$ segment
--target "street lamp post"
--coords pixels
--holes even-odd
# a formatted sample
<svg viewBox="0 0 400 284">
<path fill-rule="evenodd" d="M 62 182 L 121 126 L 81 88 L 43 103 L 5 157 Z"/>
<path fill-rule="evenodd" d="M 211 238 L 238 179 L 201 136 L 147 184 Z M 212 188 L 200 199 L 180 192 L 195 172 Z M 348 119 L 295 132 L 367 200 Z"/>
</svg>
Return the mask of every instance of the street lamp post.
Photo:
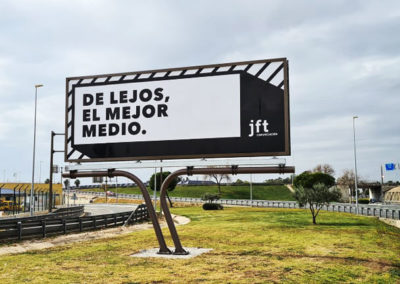
<svg viewBox="0 0 400 284">
<path fill-rule="evenodd" d="M 354 179 L 355 184 L 356 202 L 356 214 L 358 214 L 358 188 L 357 171 L 357 164 L 356 147 L 356 143 L 355 126 L 355 119 L 359 117 L 357 116 L 353 116 L 353 129 L 354 147 L 354 153 L 355 171 L 355 181 Z"/>
<path fill-rule="evenodd" d="M 253 200 L 253 195 L 252 180 L 252 174 L 250 174 L 250 196 L 251 206 L 253 206 L 253 202 L 252 204 Z"/>
<path fill-rule="evenodd" d="M 33 149 L 33 153 L 32 172 L 32 180 L 30 198 L 30 215 L 33 216 L 34 214 L 34 208 L 33 204 L 34 204 L 33 198 L 34 190 L 34 183 L 35 163 L 35 156 L 36 136 L 36 127 L 37 107 L 37 89 L 43 86 L 42 84 L 38 84 L 36 85 L 35 86 L 35 100 L 34 119 L 34 130 Z"/>
<path fill-rule="evenodd" d="M 39 182 L 41 185 L 41 173 L 42 165 L 43 161 L 40 161 L 40 165 L 39 176 Z"/>
</svg>

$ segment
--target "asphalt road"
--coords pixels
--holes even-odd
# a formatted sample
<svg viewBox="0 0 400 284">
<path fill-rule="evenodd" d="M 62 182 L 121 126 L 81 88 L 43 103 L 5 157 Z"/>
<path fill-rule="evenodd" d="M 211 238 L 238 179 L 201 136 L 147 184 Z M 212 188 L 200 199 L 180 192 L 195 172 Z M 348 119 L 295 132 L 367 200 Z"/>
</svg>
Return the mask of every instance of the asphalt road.
<svg viewBox="0 0 400 284">
<path fill-rule="evenodd" d="M 96 215 L 107 214 L 111 214 L 130 211 L 134 211 L 137 207 L 139 205 L 131 204 L 85 204 L 84 207 L 85 213 L 87 213 L 91 215 L 91 216 Z"/>
</svg>

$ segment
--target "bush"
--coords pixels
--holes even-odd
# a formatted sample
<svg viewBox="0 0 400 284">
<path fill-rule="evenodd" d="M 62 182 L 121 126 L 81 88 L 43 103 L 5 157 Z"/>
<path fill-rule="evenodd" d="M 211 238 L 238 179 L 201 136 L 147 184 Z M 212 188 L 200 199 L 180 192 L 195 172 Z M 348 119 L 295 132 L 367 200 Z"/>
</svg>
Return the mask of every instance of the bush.
<svg viewBox="0 0 400 284">
<path fill-rule="evenodd" d="M 220 198 L 221 197 L 217 194 L 210 193 L 206 192 L 208 193 L 204 193 L 201 198 L 203 201 L 212 202 L 216 200 L 219 200 Z"/>
<path fill-rule="evenodd" d="M 309 188 L 300 186 L 295 188 L 294 198 L 296 199 L 300 207 L 306 206 L 308 205 L 312 215 L 313 220 L 313 224 L 316 224 L 316 218 L 319 212 L 324 205 L 328 206 L 330 202 L 339 201 L 341 197 L 341 192 L 335 187 L 330 188 L 326 185 L 322 183 L 318 183 L 313 185 L 313 186 Z"/>
<path fill-rule="evenodd" d="M 358 201 L 359 204 L 369 204 L 369 199 L 367 198 L 359 198 Z"/>
<path fill-rule="evenodd" d="M 204 203 L 202 207 L 205 210 L 222 210 L 223 208 L 224 207 L 220 204 L 212 203 Z"/>
</svg>

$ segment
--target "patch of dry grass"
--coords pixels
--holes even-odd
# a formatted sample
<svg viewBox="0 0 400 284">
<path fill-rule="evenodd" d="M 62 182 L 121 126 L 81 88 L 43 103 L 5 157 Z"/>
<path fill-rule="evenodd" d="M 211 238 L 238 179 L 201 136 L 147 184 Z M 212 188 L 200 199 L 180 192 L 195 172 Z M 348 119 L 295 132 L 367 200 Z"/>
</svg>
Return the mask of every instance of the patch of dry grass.
<svg viewBox="0 0 400 284">
<path fill-rule="evenodd" d="M 143 204 L 145 200 L 137 199 L 126 199 L 120 198 L 116 199 L 115 197 L 109 198 L 111 197 L 107 198 L 107 203 L 114 203 L 133 204 Z M 188 207 L 192 207 L 195 205 L 200 205 L 203 203 L 189 202 L 173 202 L 173 207 L 175 208 Z M 94 203 L 106 203 L 106 199 L 102 197 L 94 199 Z M 157 204 L 157 208 L 160 208 L 160 202 L 159 200 L 155 203 Z"/>
</svg>

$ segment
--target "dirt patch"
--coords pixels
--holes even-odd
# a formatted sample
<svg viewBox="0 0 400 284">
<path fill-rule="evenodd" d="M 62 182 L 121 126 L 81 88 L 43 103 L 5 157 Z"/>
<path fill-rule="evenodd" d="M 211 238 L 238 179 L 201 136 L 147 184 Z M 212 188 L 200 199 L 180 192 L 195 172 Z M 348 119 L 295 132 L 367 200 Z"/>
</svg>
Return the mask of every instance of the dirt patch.
<svg viewBox="0 0 400 284">
<path fill-rule="evenodd" d="M 396 220 L 383 218 L 379 218 L 379 220 L 387 224 L 395 227 L 400 228 L 400 220 Z"/>
<path fill-rule="evenodd" d="M 292 185 L 288 184 L 285 184 L 285 185 L 293 194 L 295 191 Z"/>
<path fill-rule="evenodd" d="M 124 227 L 118 227 L 88 232 L 80 233 L 74 233 L 66 235 L 59 236 L 52 238 L 43 239 L 39 240 L 29 240 L 18 243 L 8 245 L 0 247 L 0 255 L 24 253 L 29 251 L 36 250 L 41 250 L 51 248 L 68 244 L 75 243 L 83 242 L 92 240 L 110 238 L 121 235 L 143 230 L 152 229 L 153 227 L 151 222 Z M 186 217 L 181 216 L 173 215 L 173 219 L 175 224 L 180 225 L 184 225 L 190 223 L 190 219 Z M 160 220 L 161 228 L 166 226 L 165 220 Z"/>
<path fill-rule="evenodd" d="M 212 250 L 213 249 L 207 248 L 189 248 L 185 247 L 184 249 L 189 253 L 185 255 L 164 254 L 158 254 L 159 248 L 155 248 L 139 251 L 141 252 L 131 255 L 131 257 L 146 258 L 157 258 L 178 259 L 188 259 L 193 258 L 200 255 L 208 252 Z"/>
</svg>

